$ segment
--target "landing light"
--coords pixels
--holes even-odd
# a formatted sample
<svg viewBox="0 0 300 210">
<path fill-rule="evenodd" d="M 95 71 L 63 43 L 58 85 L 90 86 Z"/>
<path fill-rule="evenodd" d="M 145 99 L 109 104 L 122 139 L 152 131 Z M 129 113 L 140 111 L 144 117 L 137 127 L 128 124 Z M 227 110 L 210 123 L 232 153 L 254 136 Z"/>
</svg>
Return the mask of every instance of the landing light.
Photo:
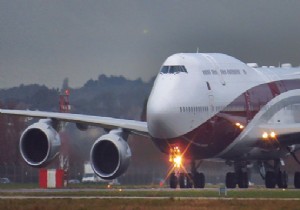
<svg viewBox="0 0 300 210">
<path fill-rule="evenodd" d="M 173 163 L 175 168 L 180 168 L 182 163 L 182 157 L 181 152 L 178 146 L 171 148 L 170 151 L 169 162 Z"/>
<path fill-rule="evenodd" d="M 269 136 L 267 132 L 263 132 L 262 137 L 264 139 L 268 139 Z"/>
<path fill-rule="evenodd" d="M 266 132 L 263 132 L 262 137 L 263 140 L 276 139 L 276 135 L 277 136 L 275 132 L 273 131 L 269 132 L 270 133 Z"/>
<path fill-rule="evenodd" d="M 236 124 L 235 122 L 235 126 L 242 130 L 243 128 L 244 130 L 244 125 L 240 124 L 242 123 L 237 122 Z"/>
<path fill-rule="evenodd" d="M 181 156 L 176 156 L 174 159 L 174 166 L 178 168 L 181 166 L 182 159 Z"/>
<path fill-rule="evenodd" d="M 273 130 L 270 134 L 271 139 L 272 138 L 276 138 L 276 134 Z"/>
</svg>

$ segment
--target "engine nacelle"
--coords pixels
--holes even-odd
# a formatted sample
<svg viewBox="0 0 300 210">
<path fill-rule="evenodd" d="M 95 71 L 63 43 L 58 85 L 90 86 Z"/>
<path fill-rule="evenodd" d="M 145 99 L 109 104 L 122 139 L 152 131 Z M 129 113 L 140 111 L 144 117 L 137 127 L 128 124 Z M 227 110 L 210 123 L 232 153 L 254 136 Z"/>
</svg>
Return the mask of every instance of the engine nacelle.
<svg viewBox="0 0 300 210">
<path fill-rule="evenodd" d="M 113 130 L 109 133 L 102 136 L 96 141 L 92 147 L 90 155 L 92 166 L 96 174 L 103 179 L 110 180 L 115 178 L 123 174 L 127 169 L 129 165 L 131 157 L 131 151 L 129 146 L 123 137 L 123 132 L 120 130 Z"/>
<path fill-rule="evenodd" d="M 61 143 L 60 137 L 57 131 L 53 127 L 53 121 L 49 119 L 42 119 L 38 121 L 40 122 L 35 123 L 30 126 L 22 133 L 19 146 L 20 152 L 22 157 L 29 166 L 36 167 L 43 167 L 47 165 L 50 161 L 54 159 L 59 152 L 60 147 Z"/>
</svg>

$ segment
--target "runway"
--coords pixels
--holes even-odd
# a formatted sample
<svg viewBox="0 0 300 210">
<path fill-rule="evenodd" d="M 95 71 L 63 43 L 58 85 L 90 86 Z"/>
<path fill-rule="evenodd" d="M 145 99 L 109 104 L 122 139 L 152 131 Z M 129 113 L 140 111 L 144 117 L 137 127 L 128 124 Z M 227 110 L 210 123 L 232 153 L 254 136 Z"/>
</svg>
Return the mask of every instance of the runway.
<svg viewBox="0 0 300 210">
<path fill-rule="evenodd" d="M 121 189 L 123 188 L 109 189 L 91 189 L 87 188 L 65 189 L 42 189 L 37 188 L 33 189 L 0 189 L 0 200 L 13 200 L 36 199 L 42 200 L 53 199 L 70 199 L 74 200 L 83 199 L 87 200 L 90 199 L 99 199 L 106 200 L 110 199 L 143 200 L 166 200 L 170 199 L 179 200 L 242 200 L 240 201 L 249 200 L 266 200 L 273 201 L 271 200 L 294 201 L 300 201 L 300 190 L 294 189 L 264 189 L 260 188 L 240 189 L 231 189 L 227 190 L 228 195 L 219 196 L 219 188 L 191 189 L 180 189 L 158 188 Z"/>
<path fill-rule="evenodd" d="M 121 196 L 0 196 L 0 200 L 29 200 L 27 199 L 42 200 L 62 199 L 81 200 L 81 199 L 86 200 L 98 199 L 105 200 L 121 199 L 128 200 L 169 200 L 172 198 L 168 197 L 143 197 Z M 300 198 L 243 198 L 221 197 L 172 197 L 173 200 L 229 200 L 250 201 L 300 201 Z"/>
</svg>

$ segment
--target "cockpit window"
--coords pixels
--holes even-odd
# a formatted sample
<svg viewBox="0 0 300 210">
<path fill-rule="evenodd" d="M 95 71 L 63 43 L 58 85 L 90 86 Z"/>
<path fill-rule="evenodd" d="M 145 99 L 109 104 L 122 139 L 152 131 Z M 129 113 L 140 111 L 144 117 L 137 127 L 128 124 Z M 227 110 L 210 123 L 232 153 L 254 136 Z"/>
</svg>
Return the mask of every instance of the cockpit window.
<svg viewBox="0 0 300 210">
<path fill-rule="evenodd" d="M 169 69 L 169 66 L 163 66 L 161 69 L 160 73 L 167 74 Z"/>
<path fill-rule="evenodd" d="M 161 70 L 160 71 L 161 74 L 176 74 L 182 72 L 187 73 L 187 71 L 185 67 L 186 66 L 182 66 L 176 65 L 178 66 L 162 66 Z"/>
</svg>

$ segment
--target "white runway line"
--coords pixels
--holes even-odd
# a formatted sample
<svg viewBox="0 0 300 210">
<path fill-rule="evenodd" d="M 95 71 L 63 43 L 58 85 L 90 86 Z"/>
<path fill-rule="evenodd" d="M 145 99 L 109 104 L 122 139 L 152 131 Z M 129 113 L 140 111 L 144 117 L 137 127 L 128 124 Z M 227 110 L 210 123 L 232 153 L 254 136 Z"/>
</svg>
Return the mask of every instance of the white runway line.
<svg viewBox="0 0 300 210">
<path fill-rule="evenodd" d="M 0 199 L 5 200 L 14 200 L 35 199 L 41 200 L 54 199 L 72 199 L 76 200 L 83 199 L 126 199 L 139 200 L 137 199 L 146 200 L 152 200 L 150 199 L 157 200 L 165 200 L 169 199 L 180 200 L 237 200 L 244 201 L 242 200 L 248 201 L 255 200 L 255 201 L 259 200 L 264 201 L 270 200 L 291 201 L 300 201 L 300 198 L 239 198 L 219 197 L 144 197 L 124 196 L 0 196 Z"/>
</svg>

